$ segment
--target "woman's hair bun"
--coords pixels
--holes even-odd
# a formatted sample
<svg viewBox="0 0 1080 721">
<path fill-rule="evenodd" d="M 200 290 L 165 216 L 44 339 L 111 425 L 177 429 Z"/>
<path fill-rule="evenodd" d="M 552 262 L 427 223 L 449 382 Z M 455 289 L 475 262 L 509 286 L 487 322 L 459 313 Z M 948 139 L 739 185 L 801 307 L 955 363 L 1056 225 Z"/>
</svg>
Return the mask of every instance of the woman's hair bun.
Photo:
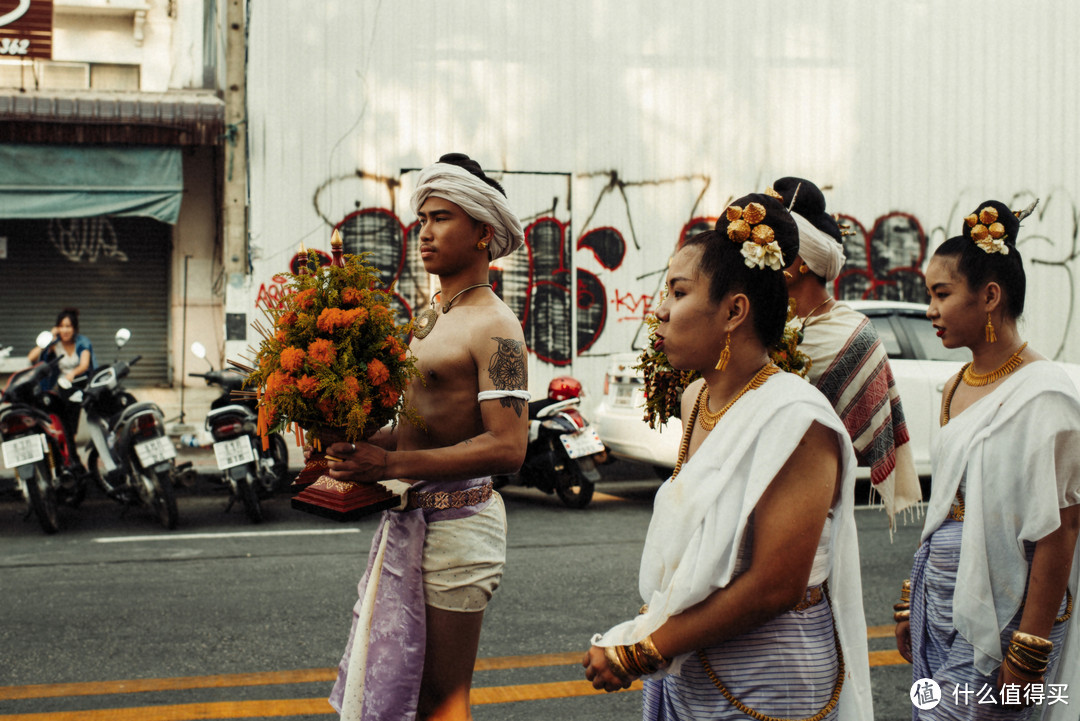
<svg viewBox="0 0 1080 721">
<path fill-rule="evenodd" d="M 988 239 L 1001 242 L 1010 247 L 1015 247 L 1020 224 L 1016 214 L 1003 203 L 995 200 L 986 200 L 981 203 L 969 214 L 965 217 L 962 223 L 962 234 L 970 240 L 977 243 Z"/>
<path fill-rule="evenodd" d="M 751 193 L 732 202 L 717 221 L 716 231 L 731 240 L 741 240 L 741 235 L 736 232 L 742 223 L 751 228 L 762 227 L 771 229 L 771 240 L 775 241 L 780 248 L 783 258 L 782 267 L 788 267 L 799 253 L 799 238 L 798 227 L 791 215 L 780 201 L 766 194 Z M 750 213 L 751 205 L 757 205 L 764 211 L 759 219 L 757 213 Z"/>
<path fill-rule="evenodd" d="M 826 212 L 826 199 L 817 185 L 810 181 L 802 178 L 787 176 L 774 181 L 772 188 L 780 197 L 785 207 L 803 217 L 818 229 L 834 238 L 839 243 L 843 242 L 841 231 L 835 219 Z"/>
</svg>

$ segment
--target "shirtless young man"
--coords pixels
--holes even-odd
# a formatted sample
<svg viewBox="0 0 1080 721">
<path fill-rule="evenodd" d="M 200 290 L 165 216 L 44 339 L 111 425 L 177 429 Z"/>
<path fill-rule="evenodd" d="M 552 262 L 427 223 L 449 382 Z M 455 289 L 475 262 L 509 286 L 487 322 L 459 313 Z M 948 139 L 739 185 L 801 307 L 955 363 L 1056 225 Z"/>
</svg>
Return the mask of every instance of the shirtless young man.
<svg viewBox="0 0 1080 721">
<path fill-rule="evenodd" d="M 423 377 L 410 384 L 405 401 L 424 419 L 425 429 L 403 421 L 392 434 L 384 432 L 370 444 L 335 443 L 326 452 L 342 461 L 329 461 L 330 475 L 338 479 L 365 482 L 396 479 L 410 484 L 405 510 L 384 512 L 360 586 L 351 635 L 330 700 L 344 719 L 470 719 L 469 695 L 484 609 L 500 580 L 505 556 L 506 528 L 502 499 L 492 490 L 490 475 L 517 472 L 524 459 L 528 433 L 526 348 L 520 322 L 488 285 L 488 263 L 522 246 L 521 224 L 508 208 L 502 188 L 465 155 L 451 153 L 421 172 L 411 204 L 421 223 L 420 251 L 426 271 L 438 277 L 440 290 L 431 309 L 417 315 L 411 348 Z"/>
</svg>

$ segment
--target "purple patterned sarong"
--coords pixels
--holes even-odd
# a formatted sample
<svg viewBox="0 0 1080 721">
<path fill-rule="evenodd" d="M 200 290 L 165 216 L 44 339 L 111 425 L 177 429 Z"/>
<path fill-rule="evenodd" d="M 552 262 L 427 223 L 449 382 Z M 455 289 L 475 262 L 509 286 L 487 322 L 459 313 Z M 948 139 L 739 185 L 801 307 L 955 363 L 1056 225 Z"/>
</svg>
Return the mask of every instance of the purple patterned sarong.
<svg viewBox="0 0 1080 721">
<path fill-rule="evenodd" d="M 372 544 L 366 571 L 358 585 L 359 598 L 353 609 L 353 621 L 348 643 L 338 669 L 338 677 L 329 697 L 330 704 L 346 719 L 361 721 L 411 721 L 415 719 L 423 670 L 426 641 L 426 615 L 422 571 L 423 553 L 428 523 L 464 518 L 483 511 L 491 500 L 476 505 L 446 509 L 416 509 L 408 511 L 384 511 Z M 486 477 L 456 482 L 416 482 L 411 490 L 429 492 L 437 491 L 454 492 L 488 484 L 492 479 Z"/>
</svg>

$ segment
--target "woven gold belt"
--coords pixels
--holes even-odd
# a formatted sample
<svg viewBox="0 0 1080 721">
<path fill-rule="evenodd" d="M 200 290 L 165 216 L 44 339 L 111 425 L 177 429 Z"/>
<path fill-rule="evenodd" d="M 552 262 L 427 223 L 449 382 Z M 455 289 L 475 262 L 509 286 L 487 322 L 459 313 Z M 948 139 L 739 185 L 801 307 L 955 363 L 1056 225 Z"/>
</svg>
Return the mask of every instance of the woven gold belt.
<svg viewBox="0 0 1080 721">
<path fill-rule="evenodd" d="M 448 492 L 435 492 L 409 491 L 406 510 L 413 510 L 419 508 L 423 508 L 440 510 L 453 509 L 476 505 L 485 502 L 491 498 L 493 491 L 493 485 L 489 483 L 484 485 L 458 491 Z"/>
<path fill-rule="evenodd" d="M 803 600 L 794 606 L 791 610 L 800 612 L 808 609 L 820 603 L 824 598 L 824 594 L 821 586 L 807 587 Z"/>
</svg>

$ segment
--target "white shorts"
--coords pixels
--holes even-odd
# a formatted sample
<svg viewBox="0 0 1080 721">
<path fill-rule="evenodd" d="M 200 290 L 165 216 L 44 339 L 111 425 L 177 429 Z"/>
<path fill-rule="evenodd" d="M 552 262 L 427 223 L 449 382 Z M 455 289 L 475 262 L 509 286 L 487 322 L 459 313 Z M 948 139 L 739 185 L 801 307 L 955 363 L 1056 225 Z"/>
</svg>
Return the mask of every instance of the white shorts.
<svg viewBox="0 0 1080 721">
<path fill-rule="evenodd" d="M 428 523 L 422 563 L 425 604 L 446 611 L 465 612 L 483 611 L 500 583 L 505 562 L 507 529 L 505 509 L 501 496 L 495 491 L 488 506 L 482 511 L 466 518 Z"/>
</svg>

